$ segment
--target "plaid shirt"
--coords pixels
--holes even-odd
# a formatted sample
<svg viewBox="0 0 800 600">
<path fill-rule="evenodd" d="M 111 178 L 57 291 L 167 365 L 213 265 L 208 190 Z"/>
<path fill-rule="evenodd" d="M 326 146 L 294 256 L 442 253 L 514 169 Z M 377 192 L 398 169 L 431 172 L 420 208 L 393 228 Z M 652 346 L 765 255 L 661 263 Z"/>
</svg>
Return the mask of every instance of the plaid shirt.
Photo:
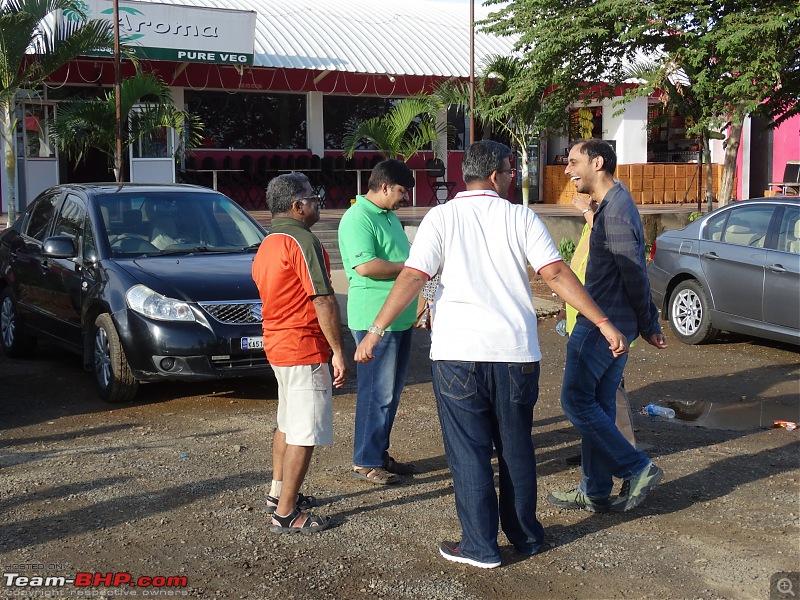
<svg viewBox="0 0 800 600">
<path fill-rule="evenodd" d="M 594 216 L 586 274 L 585 289 L 617 328 L 632 342 L 639 334 L 645 339 L 656 333 L 661 333 L 658 310 L 652 300 L 650 284 L 646 273 L 644 232 L 641 218 L 630 194 L 621 184 L 617 184 L 609 190 Z"/>
</svg>

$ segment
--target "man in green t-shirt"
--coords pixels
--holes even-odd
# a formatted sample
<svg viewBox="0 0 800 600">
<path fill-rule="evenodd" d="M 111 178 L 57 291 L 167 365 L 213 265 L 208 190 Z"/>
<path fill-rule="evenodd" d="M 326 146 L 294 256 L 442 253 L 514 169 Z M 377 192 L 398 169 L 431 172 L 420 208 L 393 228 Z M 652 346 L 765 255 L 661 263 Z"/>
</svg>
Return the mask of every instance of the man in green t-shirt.
<svg viewBox="0 0 800 600">
<path fill-rule="evenodd" d="M 386 160 L 375 166 L 371 173 L 367 193 L 357 197 L 354 205 L 346 211 L 341 220 L 338 232 L 340 250 L 349 285 L 347 309 L 348 323 L 357 345 L 369 331 L 384 337 L 372 362 L 357 364 L 357 395 L 354 440 L 353 476 L 375 484 L 391 484 L 400 482 L 399 475 L 413 473 L 413 465 L 397 462 L 389 455 L 390 435 L 406 376 L 411 349 L 412 327 L 416 318 L 416 307 L 413 303 L 386 331 L 374 327 L 373 321 L 388 295 L 409 254 L 410 244 L 401 224 L 394 212 L 408 196 L 408 192 L 414 185 L 413 173 L 401 160 Z"/>
</svg>

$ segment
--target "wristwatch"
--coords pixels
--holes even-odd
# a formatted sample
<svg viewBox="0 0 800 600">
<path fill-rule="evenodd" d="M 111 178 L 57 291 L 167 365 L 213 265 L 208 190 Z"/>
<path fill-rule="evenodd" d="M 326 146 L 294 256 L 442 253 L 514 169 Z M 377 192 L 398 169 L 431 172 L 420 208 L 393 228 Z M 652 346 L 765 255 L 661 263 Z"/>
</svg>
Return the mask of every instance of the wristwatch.
<svg viewBox="0 0 800 600">
<path fill-rule="evenodd" d="M 383 337 L 385 333 L 385 330 L 380 328 L 373 324 L 367 329 L 368 333 L 373 333 L 378 335 L 381 337 Z"/>
<path fill-rule="evenodd" d="M 585 214 L 591 210 L 589 207 L 582 209 L 581 212 L 582 215 Z"/>
</svg>

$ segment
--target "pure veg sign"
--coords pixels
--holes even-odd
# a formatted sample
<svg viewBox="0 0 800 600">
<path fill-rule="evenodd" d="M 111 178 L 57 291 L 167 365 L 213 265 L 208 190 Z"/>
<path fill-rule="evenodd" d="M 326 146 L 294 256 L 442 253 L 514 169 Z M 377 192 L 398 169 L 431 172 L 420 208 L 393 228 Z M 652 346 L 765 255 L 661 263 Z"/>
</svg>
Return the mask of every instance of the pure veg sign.
<svg viewBox="0 0 800 600">
<path fill-rule="evenodd" d="M 119 0 L 119 17 L 120 39 L 138 57 L 143 59 L 222 64 L 253 65 L 256 12 Z M 111 0 L 83 0 L 84 11 L 90 19 L 113 19 L 113 6 Z M 79 18 L 77 14 L 64 11 L 63 19 Z"/>
</svg>

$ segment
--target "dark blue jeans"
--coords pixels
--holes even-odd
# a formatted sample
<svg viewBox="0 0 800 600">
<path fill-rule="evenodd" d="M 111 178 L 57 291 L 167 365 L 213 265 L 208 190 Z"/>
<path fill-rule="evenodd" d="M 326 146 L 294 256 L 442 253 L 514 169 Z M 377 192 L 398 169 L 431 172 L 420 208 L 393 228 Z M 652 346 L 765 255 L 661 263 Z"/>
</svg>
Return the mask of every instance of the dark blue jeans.
<svg viewBox="0 0 800 600">
<path fill-rule="evenodd" d="M 432 366 L 433 382 L 446 456 L 453 478 L 457 513 L 462 527 L 459 553 L 482 562 L 498 562 L 500 558 L 497 536 L 499 521 L 506 536 L 519 552 L 533 555 L 541 550 L 544 537 L 543 527 L 536 517 L 537 489 L 535 456 L 532 435 L 533 409 L 538 397 L 539 363 L 510 363 L 434 361 Z M 492 465 L 493 443 L 496 448 L 499 470 L 499 510 Z"/>
<path fill-rule="evenodd" d="M 354 438 L 353 464 L 362 467 L 383 467 L 390 443 L 390 436 L 401 394 L 405 384 L 411 348 L 413 328 L 402 331 L 387 331 L 381 341 L 374 350 L 374 359 L 368 363 L 357 363 L 357 393 Z M 357 345 L 368 332 L 359 330 L 351 330 Z"/>
<path fill-rule="evenodd" d="M 608 347 L 608 342 L 596 327 L 584 319 L 579 319 L 570 335 L 567 346 L 567 355 L 561 395 L 561 403 L 565 414 L 582 435 L 582 460 L 583 480 L 578 488 L 591 498 L 604 498 L 609 496 L 613 487 L 613 476 L 625 479 L 641 473 L 651 462 L 646 455 L 632 446 L 615 425 L 616 407 L 616 390 L 621 380 L 628 355 L 615 358 Z"/>
</svg>

